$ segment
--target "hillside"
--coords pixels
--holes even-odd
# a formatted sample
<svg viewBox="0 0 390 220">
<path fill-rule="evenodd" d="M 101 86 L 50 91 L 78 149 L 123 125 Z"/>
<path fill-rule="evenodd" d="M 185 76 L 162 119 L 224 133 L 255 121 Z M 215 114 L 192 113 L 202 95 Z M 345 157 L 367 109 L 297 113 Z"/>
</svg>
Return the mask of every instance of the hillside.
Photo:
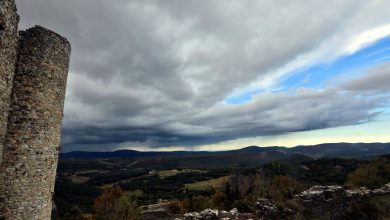
<svg viewBox="0 0 390 220">
<path fill-rule="evenodd" d="M 302 154 L 289 154 L 276 151 L 268 152 L 252 152 L 264 149 L 253 147 L 241 150 L 237 153 L 231 152 L 223 154 L 207 155 L 146 157 L 90 159 L 61 159 L 59 165 L 54 198 L 57 209 L 56 219 L 78 219 L 73 216 L 82 213 L 95 213 L 99 211 L 94 205 L 99 197 L 106 198 L 103 194 L 109 190 L 119 190 L 123 195 L 137 202 L 143 213 L 144 219 L 160 219 L 161 206 L 165 205 L 162 212 L 166 214 L 177 216 L 186 212 L 198 212 L 208 208 L 230 210 L 235 208 L 242 213 L 253 213 L 255 200 L 262 197 L 268 199 L 283 210 L 293 210 L 293 215 L 304 216 L 308 217 L 296 219 L 314 219 L 292 200 L 294 196 L 316 185 L 338 185 L 359 189 L 364 186 L 373 189 L 380 188 L 390 181 L 390 155 L 384 155 L 368 160 L 364 160 L 345 158 L 326 158 L 314 159 Z M 370 216 L 374 213 L 379 216 L 386 216 L 389 205 L 388 196 L 382 195 L 352 207 L 356 211 L 350 212 L 335 212 L 348 216 L 359 216 L 364 215 Z M 341 190 L 345 187 L 338 187 L 336 194 Z M 337 196 L 335 204 L 339 204 Z M 276 159 L 279 155 L 283 159 Z"/>
<path fill-rule="evenodd" d="M 205 151 L 191 151 L 153 152 L 155 151 L 146 152 L 131 150 L 121 150 L 110 152 L 98 152 L 76 151 L 60 154 L 61 159 L 77 158 L 82 159 L 113 158 L 130 158 L 153 157 L 173 157 L 171 156 L 180 157 L 186 156 L 209 157 L 221 157 L 219 156 L 229 157 L 233 155 L 241 155 L 242 157 L 246 157 L 256 155 L 261 155 L 273 158 L 282 159 L 295 154 L 299 154 L 311 157 L 311 158 L 332 157 L 359 158 L 369 158 L 376 155 L 389 154 L 390 152 L 390 143 L 328 143 L 324 144 L 305 146 L 298 146 L 290 148 L 274 146 L 272 147 L 265 147 L 251 146 L 236 150 L 211 152 Z"/>
</svg>

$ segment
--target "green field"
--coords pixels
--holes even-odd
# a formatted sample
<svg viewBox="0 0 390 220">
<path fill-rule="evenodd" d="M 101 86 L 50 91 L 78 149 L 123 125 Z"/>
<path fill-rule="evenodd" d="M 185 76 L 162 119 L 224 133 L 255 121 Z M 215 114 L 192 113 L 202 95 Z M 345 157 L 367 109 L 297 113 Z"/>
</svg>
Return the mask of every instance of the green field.
<svg viewBox="0 0 390 220">
<path fill-rule="evenodd" d="M 206 173 L 207 171 L 198 170 L 190 169 L 176 170 L 178 169 L 172 169 L 170 170 L 166 170 L 158 171 L 157 174 L 160 178 L 166 178 L 168 177 L 177 175 L 183 173 Z"/>
<path fill-rule="evenodd" d="M 185 188 L 189 190 L 201 190 L 214 189 L 218 189 L 222 188 L 224 184 L 225 184 L 229 177 L 230 176 L 225 176 L 221 177 L 204 181 L 201 181 L 193 183 L 185 184 Z"/>
</svg>

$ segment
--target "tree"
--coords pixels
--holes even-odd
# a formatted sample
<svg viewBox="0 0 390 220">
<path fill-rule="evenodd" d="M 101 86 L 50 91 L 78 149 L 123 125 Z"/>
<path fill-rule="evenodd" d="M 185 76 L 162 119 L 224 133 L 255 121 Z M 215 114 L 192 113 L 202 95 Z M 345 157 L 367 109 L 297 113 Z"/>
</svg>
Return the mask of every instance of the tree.
<svg viewBox="0 0 390 220">
<path fill-rule="evenodd" d="M 188 198 L 184 200 L 177 200 L 170 203 L 168 207 L 168 211 L 171 213 L 176 214 L 184 214 L 188 212 L 189 204 Z"/>
<path fill-rule="evenodd" d="M 275 201 L 284 201 L 288 199 L 291 199 L 294 195 L 299 193 L 303 191 L 305 188 L 305 186 L 296 180 L 288 176 L 277 176 L 271 181 L 271 185 L 269 191 L 269 196 Z"/>
<path fill-rule="evenodd" d="M 124 194 L 122 190 L 119 186 L 110 187 L 106 188 L 103 192 L 95 201 L 94 208 L 96 215 L 94 216 L 98 219 L 107 220 L 135 220 L 139 219 L 139 211 L 136 202 L 130 197 Z"/>
<path fill-rule="evenodd" d="M 386 155 L 378 158 L 359 168 L 354 172 L 348 176 L 347 185 L 354 187 L 367 187 L 372 189 L 380 187 L 390 182 L 390 155 Z"/>
<path fill-rule="evenodd" d="M 116 213 L 116 219 L 121 220 L 134 220 L 139 219 L 140 216 L 136 201 L 130 197 L 126 195 L 122 195 L 119 199 L 117 206 L 115 209 Z"/>
<path fill-rule="evenodd" d="M 262 197 L 266 192 L 266 186 L 265 182 L 261 179 L 260 175 L 256 174 L 257 175 L 251 175 L 247 176 L 243 175 L 234 175 L 230 176 L 229 180 L 226 184 L 224 189 L 225 197 L 224 203 L 225 209 L 237 208 L 240 212 L 247 212 L 255 208 L 255 203 L 258 197 Z"/>
<path fill-rule="evenodd" d="M 193 196 L 190 201 L 190 210 L 195 211 L 201 211 L 210 207 L 210 201 L 209 197 L 205 197 L 200 195 L 195 195 L 197 196 Z"/>
<path fill-rule="evenodd" d="M 225 207 L 226 199 L 227 199 L 225 194 L 219 191 L 218 191 L 211 197 L 210 201 L 213 208 L 217 208 L 218 209 L 223 210 L 227 207 Z"/>
</svg>

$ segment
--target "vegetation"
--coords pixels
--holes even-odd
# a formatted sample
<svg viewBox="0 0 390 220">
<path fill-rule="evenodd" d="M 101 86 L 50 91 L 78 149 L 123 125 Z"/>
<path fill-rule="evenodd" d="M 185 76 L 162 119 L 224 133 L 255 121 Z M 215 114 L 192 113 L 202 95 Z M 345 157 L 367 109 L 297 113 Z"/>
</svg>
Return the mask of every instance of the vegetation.
<svg viewBox="0 0 390 220">
<path fill-rule="evenodd" d="M 348 212 L 346 217 L 345 215 L 345 219 L 349 220 L 353 220 L 357 219 L 366 220 L 378 219 L 383 220 L 389 219 L 390 215 L 390 196 L 376 196 L 371 198 L 366 201 L 354 202 L 352 205 L 352 207 Z"/>
<path fill-rule="evenodd" d="M 123 193 L 122 188 L 115 186 L 117 187 L 110 187 L 106 188 L 103 192 L 95 201 L 93 206 L 95 213 L 95 220 L 111 220 L 115 219 L 126 220 L 135 220 L 139 219 L 139 210 L 136 203 L 134 199 Z"/>
<path fill-rule="evenodd" d="M 223 176 L 223 177 L 202 181 L 186 184 L 185 183 L 185 188 L 189 190 L 199 190 L 216 189 L 221 189 L 228 179 L 228 176 Z"/>
<path fill-rule="evenodd" d="M 386 155 L 388 156 L 383 156 L 376 159 L 363 166 L 359 167 L 355 172 L 351 173 L 348 177 L 348 185 L 355 187 L 367 187 L 371 189 L 377 188 L 382 186 L 385 184 L 390 182 L 390 155 Z"/>
<path fill-rule="evenodd" d="M 91 160 L 86 161 L 74 160 L 60 161 L 59 172 L 55 191 L 56 219 L 89 219 L 93 220 L 116 219 L 138 219 L 141 208 L 156 203 L 161 199 L 171 201 L 168 206 L 170 213 L 181 214 L 192 211 L 200 211 L 207 208 L 212 208 L 228 210 L 236 208 L 241 212 L 254 212 L 257 198 L 262 197 L 269 199 L 281 210 L 287 208 L 303 215 L 303 208 L 292 200 L 293 196 L 314 185 L 327 185 L 331 184 L 348 185 L 352 187 L 360 187 L 379 188 L 390 181 L 390 156 L 382 156 L 371 161 L 335 158 L 309 159 L 305 157 L 295 156 L 287 160 L 274 161 L 252 168 L 253 162 L 248 167 L 240 166 L 231 168 L 229 164 L 208 164 L 202 168 L 191 165 L 190 168 L 175 167 L 171 160 L 162 159 L 162 163 L 147 164 L 139 159 L 125 159 Z M 355 219 L 358 214 L 369 219 L 369 215 L 385 216 L 389 214 L 389 197 L 377 197 L 365 202 L 354 204 L 346 219 Z M 147 163 L 152 159 L 146 158 Z"/>
<path fill-rule="evenodd" d="M 56 182 L 54 200 L 56 207 L 54 215 L 59 217 L 68 215 L 72 212 L 72 215 L 63 219 L 72 219 L 76 215 L 83 213 L 92 213 L 93 211 L 92 207 L 95 199 L 99 196 L 102 190 L 99 187 L 91 185 L 79 183 L 75 183 L 65 178 L 58 178 Z"/>
</svg>

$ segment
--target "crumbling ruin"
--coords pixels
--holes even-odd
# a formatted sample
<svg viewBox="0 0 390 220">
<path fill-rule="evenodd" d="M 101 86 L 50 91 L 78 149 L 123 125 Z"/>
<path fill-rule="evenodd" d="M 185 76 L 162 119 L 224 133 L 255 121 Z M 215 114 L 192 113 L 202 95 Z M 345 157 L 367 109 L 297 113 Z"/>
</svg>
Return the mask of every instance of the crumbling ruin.
<svg viewBox="0 0 390 220">
<path fill-rule="evenodd" d="M 301 193 L 295 196 L 295 200 L 316 216 L 325 216 L 331 219 L 341 219 L 346 212 L 351 203 L 357 201 L 366 200 L 373 196 L 377 196 L 390 195 L 390 182 L 381 188 L 370 190 L 366 188 L 354 189 L 348 190 L 341 186 L 334 185 L 328 186 L 313 186 L 308 190 Z"/>
<path fill-rule="evenodd" d="M 18 26 L 19 18 L 14 0 L 0 0 L 0 148 L 0 219 L 13 220 L 23 219 L 36 220 L 50 219 L 52 206 L 52 200 L 59 149 L 62 118 L 70 53 L 70 44 L 66 39 L 55 33 L 40 26 L 36 26 L 25 31 L 18 32 Z"/>
<path fill-rule="evenodd" d="M 369 199 L 370 197 L 379 196 L 390 195 L 390 182 L 381 188 L 371 190 L 364 188 L 347 190 L 342 186 L 333 185 L 331 186 L 314 186 L 307 190 L 295 196 L 294 200 L 306 210 L 316 216 L 316 219 L 323 219 L 338 220 L 343 218 L 351 204 L 351 203 Z M 247 220 L 252 219 L 262 219 L 266 220 L 279 219 L 302 219 L 302 216 L 300 216 L 293 210 L 286 208 L 282 210 L 277 208 L 278 207 L 266 198 L 258 198 L 255 209 L 255 213 L 239 213 L 235 208 L 229 212 L 222 210 L 217 210 L 207 209 L 200 212 L 193 212 L 187 213 L 179 217 L 175 218 L 175 220 L 201 220 L 208 219 L 212 220 L 227 219 Z M 152 213 L 148 213 L 148 218 L 142 218 L 145 219 L 153 219 L 151 216 Z M 160 214 L 164 211 L 160 210 L 159 214 Z"/>
</svg>

